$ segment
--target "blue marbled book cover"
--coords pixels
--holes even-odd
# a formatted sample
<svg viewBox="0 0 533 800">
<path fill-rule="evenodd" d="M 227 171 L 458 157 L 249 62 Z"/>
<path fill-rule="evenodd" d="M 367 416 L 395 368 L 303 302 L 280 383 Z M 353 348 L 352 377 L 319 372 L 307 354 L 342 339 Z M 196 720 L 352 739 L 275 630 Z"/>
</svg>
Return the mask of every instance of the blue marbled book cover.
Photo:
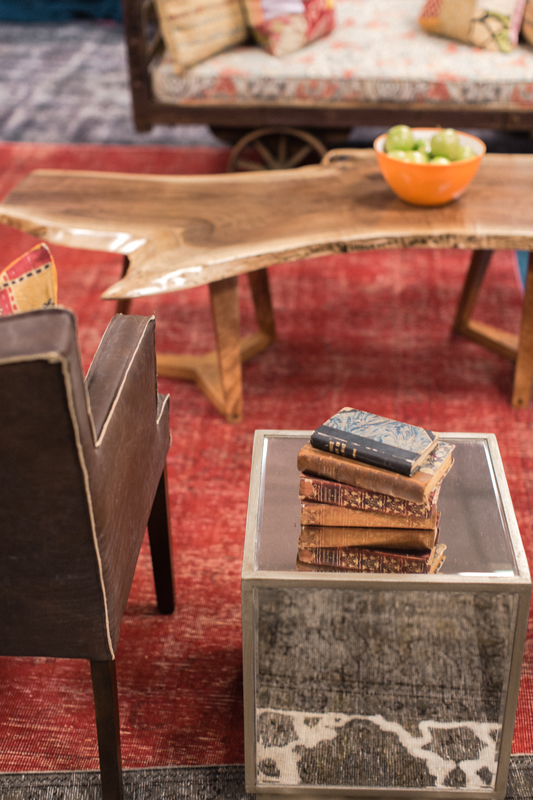
<svg viewBox="0 0 533 800">
<path fill-rule="evenodd" d="M 352 408 L 343 408 L 315 431 L 311 437 L 311 444 L 320 449 L 407 475 L 413 474 L 438 442 L 438 434 L 420 427 Z"/>
</svg>

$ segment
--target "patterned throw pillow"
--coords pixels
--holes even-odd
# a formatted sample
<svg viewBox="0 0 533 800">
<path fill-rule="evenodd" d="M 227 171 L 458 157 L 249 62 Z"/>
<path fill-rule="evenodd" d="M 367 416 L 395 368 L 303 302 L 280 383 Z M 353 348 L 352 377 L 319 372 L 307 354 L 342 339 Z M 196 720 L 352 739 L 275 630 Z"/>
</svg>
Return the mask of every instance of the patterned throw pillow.
<svg viewBox="0 0 533 800">
<path fill-rule="evenodd" d="M 156 8 L 165 45 L 173 60 L 174 69 L 178 73 L 215 54 L 245 41 L 248 35 L 240 0 L 156 0 Z"/>
<path fill-rule="evenodd" d="M 334 27 L 334 0 L 244 0 L 249 23 L 255 38 L 264 49 L 277 56 L 284 56 L 294 52 L 311 42 L 330 33 Z"/>
<path fill-rule="evenodd" d="M 0 315 L 7 315 L 56 305 L 57 299 L 57 276 L 54 260 L 51 253 L 45 244 L 39 244 L 14 261 L 0 273 Z"/>
<path fill-rule="evenodd" d="M 533 44 L 533 0 L 526 0 L 521 32 L 524 38 L 528 43 Z"/>
<path fill-rule="evenodd" d="M 510 52 L 517 44 L 526 0 L 427 0 L 419 18 L 420 25 L 428 32 L 439 34 L 491 50 Z"/>
</svg>

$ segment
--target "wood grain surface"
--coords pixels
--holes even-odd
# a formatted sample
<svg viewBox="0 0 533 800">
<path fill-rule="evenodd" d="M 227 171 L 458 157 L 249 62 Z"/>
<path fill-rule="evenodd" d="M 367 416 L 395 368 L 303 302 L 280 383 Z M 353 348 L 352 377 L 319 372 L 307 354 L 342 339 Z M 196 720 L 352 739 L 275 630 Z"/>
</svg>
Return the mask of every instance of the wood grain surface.
<svg viewBox="0 0 533 800">
<path fill-rule="evenodd" d="M 357 250 L 408 247 L 453 247 L 481 250 L 508 249 L 533 249 L 533 155 L 487 154 L 472 184 L 460 200 L 440 208 L 411 207 L 393 194 L 380 174 L 373 150 L 330 151 L 322 164 L 291 170 L 192 176 L 144 176 L 128 174 L 61 170 L 38 170 L 29 174 L 0 205 L 0 221 L 56 244 L 126 254 L 131 261 L 127 274 L 104 293 L 106 299 L 130 298 L 175 291 L 210 283 L 277 263 L 324 254 Z"/>
</svg>

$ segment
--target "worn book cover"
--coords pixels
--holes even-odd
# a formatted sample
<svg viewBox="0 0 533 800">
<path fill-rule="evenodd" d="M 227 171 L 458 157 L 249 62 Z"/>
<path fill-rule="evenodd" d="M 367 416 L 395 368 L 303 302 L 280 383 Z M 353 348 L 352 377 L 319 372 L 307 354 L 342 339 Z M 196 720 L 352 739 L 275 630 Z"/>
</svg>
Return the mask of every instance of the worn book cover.
<svg viewBox="0 0 533 800">
<path fill-rule="evenodd" d="M 366 562 L 366 569 L 356 569 L 352 567 L 347 567 L 335 566 L 327 564 L 313 564 L 303 561 L 298 557 L 296 560 L 296 567 L 298 571 L 313 572 L 342 572 L 346 573 L 353 572 L 385 572 L 390 570 L 375 569 L 371 568 L 375 564 Z M 421 574 L 437 574 L 441 569 L 446 559 L 445 555 L 446 545 L 442 544 L 436 546 L 428 559 L 426 568 Z M 399 574 L 403 572 L 407 572 L 412 574 L 412 570 L 394 570 Z"/>
<path fill-rule="evenodd" d="M 381 548 L 400 550 L 431 550 L 436 544 L 438 540 L 438 530 L 418 529 L 355 527 L 343 527 L 302 525 L 298 545 L 300 549 L 313 550 L 319 548 L 343 548 L 358 547 Z"/>
<path fill-rule="evenodd" d="M 422 551 L 406 551 L 387 549 L 375 549 L 359 547 L 352 547 L 348 548 L 318 548 L 310 550 L 298 548 L 298 561 L 315 566 L 322 566 L 340 568 L 355 572 L 418 574 L 428 574 L 432 568 L 436 553 L 436 548 Z"/>
<path fill-rule="evenodd" d="M 303 500 L 301 504 L 300 522 L 304 525 L 354 527 L 379 527 L 425 529 L 435 529 L 438 524 L 439 515 L 435 507 L 432 517 L 427 518 L 411 517 L 388 514 L 383 514 L 379 512 L 354 509 L 338 506 L 316 503 Z"/>
<path fill-rule="evenodd" d="M 417 503 L 427 503 L 431 493 L 445 476 L 453 464 L 452 453 L 455 446 L 442 441 L 426 459 L 418 470 L 411 477 L 366 464 L 314 448 L 310 443 L 306 443 L 299 451 L 297 465 L 300 471 L 311 473 L 320 477 L 351 485 L 359 488 L 393 496 Z"/>
<path fill-rule="evenodd" d="M 344 408 L 313 432 L 310 441 L 314 447 L 348 458 L 353 459 L 408 476 L 416 472 L 428 455 L 436 446 L 439 434 L 423 428 L 352 408 Z"/>
<path fill-rule="evenodd" d="M 428 520 L 434 514 L 440 491 L 441 481 L 429 496 L 427 503 L 416 503 L 384 494 L 367 490 L 308 474 L 302 473 L 300 477 L 299 498 L 303 500 L 355 509 L 389 515 L 400 516 L 410 516 Z"/>
</svg>

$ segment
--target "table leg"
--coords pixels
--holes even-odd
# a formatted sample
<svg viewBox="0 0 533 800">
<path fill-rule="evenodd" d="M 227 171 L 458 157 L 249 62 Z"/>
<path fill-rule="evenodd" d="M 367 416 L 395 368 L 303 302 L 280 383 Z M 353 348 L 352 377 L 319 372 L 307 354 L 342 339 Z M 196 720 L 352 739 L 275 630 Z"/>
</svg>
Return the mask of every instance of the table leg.
<svg viewBox="0 0 533 800">
<path fill-rule="evenodd" d="M 518 408 L 525 408 L 530 400 L 533 377 L 533 256 L 530 252 L 529 258 L 521 325 L 514 378 L 512 405 Z"/>
<path fill-rule="evenodd" d="M 131 299 L 118 299 L 116 306 L 116 313 L 127 314 L 129 313 L 131 305 Z M 123 260 L 123 267 L 121 277 L 122 278 L 125 276 L 128 270 L 130 262 L 128 257 L 124 255 Z"/>
<path fill-rule="evenodd" d="M 525 408 L 530 400 L 533 377 L 533 262 L 530 254 L 522 315 L 521 327 L 519 336 L 484 323 L 472 320 L 471 316 L 491 255 L 493 251 L 475 251 L 473 255 L 457 311 L 453 330 L 516 363 L 513 386 L 512 405 L 518 408 Z"/>
<path fill-rule="evenodd" d="M 238 278 L 235 276 L 209 285 L 212 316 L 215 333 L 218 365 L 218 374 L 216 382 L 209 381 L 203 389 L 206 393 L 210 390 L 214 391 L 213 402 L 222 401 L 222 412 L 228 421 L 240 421 L 242 417 L 242 367 L 238 294 Z"/>
<path fill-rule="evenodd" d="M 473 252 L 468 272 L 465 281 L 457 310 L 453 328 L 454 332 L 459 333 L 464 333 L 468 330 L 468 326 L 481 286 L 483 280 L 491 258 L 493 250 L 478 250 Z"/>
<path fill-rule="evenodd" d="M 256 318 L 260 330 L 267 338 L 269 343 L 275 340 L 276 336 L 275 327 L 275 321 L 272 306 L 267 268 L 248 273 L 248 277 L 254 303 L 256 312 Z"/>
<path fill-rule="evenodd" d="M 518 345 L 518 336 L 483 322 L 470 319 L 493 251 L 474 251 L 454 322 L 453 331 L 462 335 L 498 354 L 512 361 L 516 360 Z"/>
<path fill-rule="evenodd" d="M 216 342 L 216 350 L 202 355 L 172 354 L 157 354 L 157 360 L 159 376 L 195 381 L 212 403 L 228 421 L 234 422 L 242 420 L 242 362 L 262 351 L 275 337 L 274 318 L 271 305 L 267 271 L 259 270 L 249 276 L 259 330 L 240 339 L 239 328 L 238 281 L 237 276 L 209 284 L 212 315 Z"/>
<path fill-rule="evenodd" d="M 481 286 L 493 252 L 489 250 L 479 250 L 473 252 L 472 258 L 458 306 L 453 327 L 453 331 L 480 344 L 504 357 L 514 361 L 516 357 L 518 345 L 518 336 L 482 322 L 471 319 Z"/>
</svg>

